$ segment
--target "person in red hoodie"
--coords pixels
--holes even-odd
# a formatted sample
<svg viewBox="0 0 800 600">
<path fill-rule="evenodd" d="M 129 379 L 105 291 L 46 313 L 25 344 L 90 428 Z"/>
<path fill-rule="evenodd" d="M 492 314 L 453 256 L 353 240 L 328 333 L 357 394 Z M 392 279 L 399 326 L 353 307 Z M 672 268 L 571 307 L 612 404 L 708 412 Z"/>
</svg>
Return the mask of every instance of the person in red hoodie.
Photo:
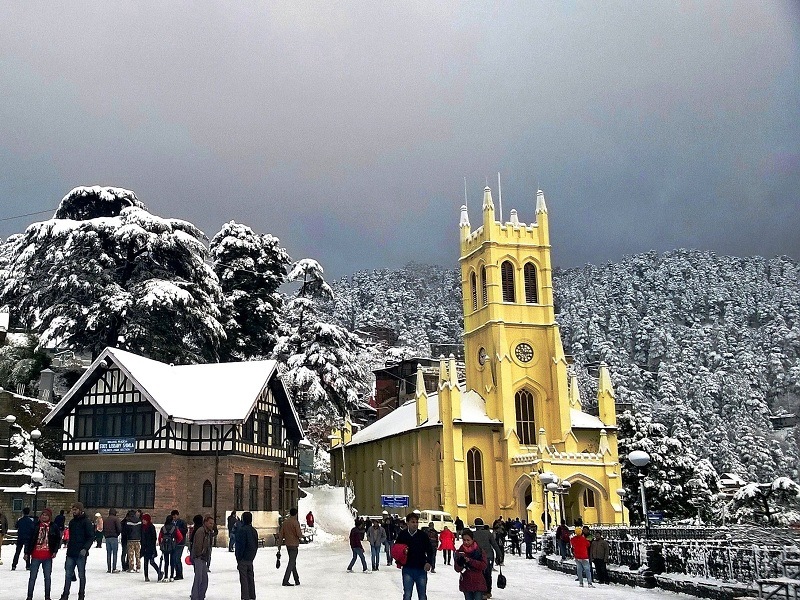
<svg viewBox="0 0 800 600">
<path fill-rule="evenodd" d="M 589 587 L 594 587 L 592 581 L 591 568 L 589 560 L 589 556 L 590 540 L 585 537 L 582 527 L 576 527 L 575 534 L 570 540 L 570 544 L 572 548 L 573 554 L 576 564 L 577 574 L 580 587 L 584 587 L 583 578 L 585 574 Z"/>
<path fill-rule="evenodd" d="M 487 591 L 486 580 L 484 576 L 484 571 L 487 567 L 487 560 L 486 556 L 474 539 L 472 531 L 466 527 L 462 532 L 462 544 L 456 552 L 454 562 L 454 569 L 461 574 L 459 581 L 459 590 L 464 593 L 465 600 L 482 600 L 483 596 Z"/>
<path fill-rule="evenodd" d="M 45 598 L 49 600 L 51 596 L 51 576 L 53 559 L 61 545 L 61 530 L 51 523 L 52 513 L 51 508 L 45 508 L 41 514 L 33 535 L 26 544 L 25 549 L 26 558 L 30 557 L 30 571 L 27 595 L 27 600 L 32 600 L 34 592 L 35 584 L 40 566 L 41 566 L 44 578 Z"/>
<path fill-rule="evenodd" d="M 448 526 L 445 526 L 439 536 L 439 547 L 438 549 L 442 551 L 443 555 L 444 564 L 449 565 L 451 564 L 452 552 L 455 551 L 455 534 L 450 530 Z"/>
</svg>

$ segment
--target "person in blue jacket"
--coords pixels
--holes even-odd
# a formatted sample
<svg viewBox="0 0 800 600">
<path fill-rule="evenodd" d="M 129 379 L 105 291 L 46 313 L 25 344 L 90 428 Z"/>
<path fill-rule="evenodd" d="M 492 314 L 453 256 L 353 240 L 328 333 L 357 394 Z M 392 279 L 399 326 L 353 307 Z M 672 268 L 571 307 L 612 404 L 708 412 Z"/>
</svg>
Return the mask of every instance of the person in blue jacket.
<svg viewBox="0 0 800 600">
<path fill-rule="evenodd" d="M 85 600 L 86 576 L 85 566 L 89 551 L 95 540 L 94 525 L 86 516 L 82 502 L 77 502 L 72 505 L 72 518 L 68 524 L 69 536 L 67 547 L 65 566 L 65 586 L 60 600 L 68 600 L 72 581 L 77 567 L 79 584 L 78 600 Z"/>
<path fill-rule="evenodd" d="M 30 569 L 30 557 L 23 552 L 25 547 L 34 533 L 36 528 L 36 523 L 30 515 L 30 508 L 26 506 L 23 510 L 23 515 L 16 523 L 17 534 L 16 549 L 12 562 L 11 571 L 16 570 L 18 563 L 20 554 L 23 554 L 26 566 L 26 569 Z"/>
</svg>

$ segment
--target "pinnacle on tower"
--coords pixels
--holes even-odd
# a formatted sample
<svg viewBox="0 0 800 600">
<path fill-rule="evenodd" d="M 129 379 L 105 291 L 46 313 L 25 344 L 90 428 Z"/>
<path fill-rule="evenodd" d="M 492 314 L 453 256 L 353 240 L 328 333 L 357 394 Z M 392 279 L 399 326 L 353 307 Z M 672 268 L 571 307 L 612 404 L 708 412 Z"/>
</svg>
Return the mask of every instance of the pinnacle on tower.
<svg viewBox="0 0 800 600">
<path fill-rule="evenodd" d="M 460 222 L 459 225 L 462 228 L 466 227 L 468 229 L 470 225 L 467 207 L 466 205 L 462 205 L 461 208 Z"/>
<path fill-rule="evenodd" d="M 511 224 L 515 227 L 519 227 L 520 223 L 516 209 L 512 209 L 510 213 L 510 220 Z"/>
<path fill-rule="evenodd" d="M 483 206 L 482 207 L 484 211 L 488 209 L 494 210 L 494 206 L 492 198 L 491 190 L 487 185 L 484 190 Z"/>
<path fill-rule="evenodd" d="M 542 190 L 537 190 L 536 207 L 536 214 L 544 213 L 545 215 L 548 211 L 546 206 L 544 194 Z"/>
</svg>

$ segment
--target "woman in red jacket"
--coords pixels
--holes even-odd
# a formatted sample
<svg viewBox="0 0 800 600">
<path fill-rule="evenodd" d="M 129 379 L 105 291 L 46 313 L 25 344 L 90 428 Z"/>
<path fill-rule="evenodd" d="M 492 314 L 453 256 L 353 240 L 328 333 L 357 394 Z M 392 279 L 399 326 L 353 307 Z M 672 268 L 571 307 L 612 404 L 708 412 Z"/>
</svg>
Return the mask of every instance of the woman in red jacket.
<svg viewBox="0 0 800 600">
<path fill-rule="evenodd" d="M 487 589 L 484 571 L 487 567 L 487 558 L 476 542 L 470 529 L 463 529 L 462 534 L 462 545 L 455 553 L 454 569 L 461 574 L 459 581 L 459 590 L 464 593 L 465 600 L 482 600 L 483 596 Z"/>
<path fill-rule="evenodd" d="M 444 564 L 451 565 L 452 553 L 455 549 L 455 535 L 446 525 L 439 536 L 439 550 L 441 550 L 443 554 Z"/>
</svg>

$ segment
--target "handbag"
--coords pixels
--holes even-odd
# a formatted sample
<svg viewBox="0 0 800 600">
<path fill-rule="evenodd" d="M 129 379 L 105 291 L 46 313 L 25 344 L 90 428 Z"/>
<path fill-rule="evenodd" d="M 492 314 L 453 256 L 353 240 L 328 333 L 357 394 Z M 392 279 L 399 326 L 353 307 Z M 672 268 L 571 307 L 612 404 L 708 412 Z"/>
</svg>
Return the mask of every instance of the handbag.
<svg viewBox="0 0 800 600">
<path fill-rule="evenodd" d="M 502 573 L 502 565 L 499 565 L 499 574 L 498 574 L 496 587 L 499 589 L 505 589 L 507 582 L 506 575 L 505 577 Z"/>
<path fill-rule="evenodd" d="M 281 565 L 281 554 L 280 549 L 279 549 L 276 554 L 276 569 L 279 569 Z"/>
</svg>

